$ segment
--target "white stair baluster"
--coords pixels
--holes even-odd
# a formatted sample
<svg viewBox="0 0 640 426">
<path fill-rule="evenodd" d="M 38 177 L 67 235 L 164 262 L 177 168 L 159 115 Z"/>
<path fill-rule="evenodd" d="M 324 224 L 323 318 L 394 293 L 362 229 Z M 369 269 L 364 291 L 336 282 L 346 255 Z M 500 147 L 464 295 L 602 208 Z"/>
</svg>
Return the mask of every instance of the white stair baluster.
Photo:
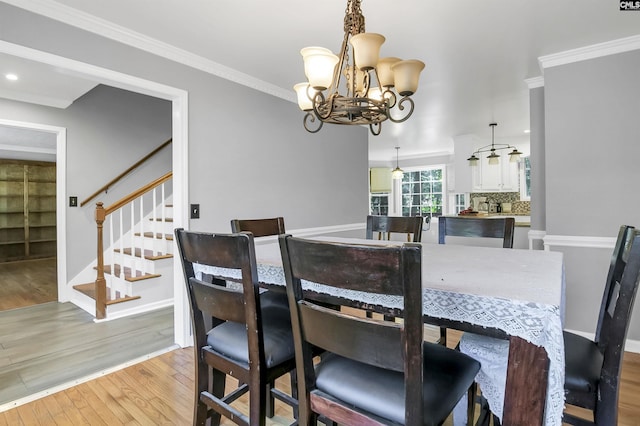
<svg viewBox="0 0 640 426">
<path fill-rule="evenodd" d="M 108 284 L 108 287 L 110 291 L 109 298 L 114 300 L 113 287 L 113 282 L 116 275 L 115 269 L 114 234 L 113 214 L 109 214 L 109 241 L 108 248 L 110 260 L 110 264 L 111 272 L 109 279 L 107 280 Z M 122 273 L 122 271 L 119 272 Z"/>
<path fill-rule="evenodd" d="M 134 228 L 135 220 L 135 216 L 134 211 L 135 203 L 131 201 L 130 206 L 130 246 L 132 251 L 135 252 L 135 226 Z M 135 262 L 135 257 L 132 257 L 130 263 L 132 267 L 134 266 Z"/>
<path fill-rule="evenodd" d="M 119 244 L 120 258 L 121 270 L 121 274 L 126 264 L 125 261 L 126 257 L 125 256 L 124 249 L 123 222 L 123 207 L 121 207 L 118 211 L 118 215 L 120 224 L 119 229 L 119 239 L 118 237 Z"/>
<path fill-rule="evenodd" d="M 157 215 L 157 207 L 156 192 L 156 188 L 155 188 L 153 189 L 152 190 L 152 215 L 154 234 L 157 234 L 159 229 L 159 223 Z M 155 239 L 152 248 L 152 256 L 155 256 L 157 252 L 156 253 L 156 248 Z"/>
<path fill-rule="evenodd" d="M 161 206 L 162 222 L 163 236 L 162 234 L 163 242 L 162 246 L 165 254 L 169 252 L 168 247 L 168 243 L 166 238 L 167 234 L 165 231 L 166 226 L 166 209 L 165 205 L 166 201 L 165 194 L 165 183 L 161 183 Z"/>
<path fill-rule="evenodd" d="M 141 253 L 144 253 L 144 205 L 143 201 L 144 197 L 140 196 L 139 198 L 140 202 L 140 232 L 142 236 L 141 241 Z M 141 275 L 145 275 L 145 268 L 144 261 L 142 256 L 140 267 Z M 155 235 L 153 235 L 153 228 L 152 230 L 152 240 L 155 239 Z M 132 275 L 135 276 L 135 271 L 132 271 Z"/>
</svg>

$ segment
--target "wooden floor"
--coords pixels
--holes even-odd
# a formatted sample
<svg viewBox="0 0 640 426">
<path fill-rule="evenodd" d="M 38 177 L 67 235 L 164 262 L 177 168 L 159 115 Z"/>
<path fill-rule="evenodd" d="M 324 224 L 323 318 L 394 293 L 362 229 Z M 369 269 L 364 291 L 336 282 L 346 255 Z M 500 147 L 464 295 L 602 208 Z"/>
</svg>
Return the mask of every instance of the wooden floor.
<svg viewBox="0 0 640 426">
<path fill-rule="evenodd" d="M 57 289 L 56 258 L 48 258 L 44 259 L 0 263 L 0 305 L 0 311 L 8 310 L 50 302 L 58 300 Z"/>
<path fill-rule="evenodd" d="M 193 347 L 175 350 L 119 371 L 5 412 L 0 414 L 0 425 L 161 425 L 191 425 L 193 393 Z M 626 353 L 624 361 L 621 390 L 619 426 L 640 426 L 640 354 Z M 274 426 L 288 425 L 292 420 L 291 413 L 286 406 L 277 402 L 276 417 L 267 421 L 267 425 Z M 236 403 L 240 410 L 246 412 L 247 400 L 245 396 Z M 281 380 L 277 386 L 288 390 L 288 380 Z M 223 425 L 233 425 L 228 420 Z"/>
<path fill-rule="evenodd" d="M 70 303 L 50 302 L 29 307 L 0 312 L 0 407 L 13 401 L 103 371 L 144 356 L 173 346 L 173 307 L 130 317 L 95 324 L 91 315 Z"/>
</svg>

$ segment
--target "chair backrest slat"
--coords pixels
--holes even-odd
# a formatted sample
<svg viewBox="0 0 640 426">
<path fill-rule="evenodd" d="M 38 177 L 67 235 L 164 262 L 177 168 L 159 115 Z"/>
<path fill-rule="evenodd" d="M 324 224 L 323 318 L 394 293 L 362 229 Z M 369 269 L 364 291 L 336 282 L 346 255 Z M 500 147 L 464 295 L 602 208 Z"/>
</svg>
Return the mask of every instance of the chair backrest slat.
<svg viewBox="0 0 640 426">
<path fill-rule="evenodd" d="M 232 321 L 240 323 L 246 323 L 244 296 L 242 291 L 204 282 L 195 278 L 190 278 L 190 284 L 197 307 L 203 314 L 226 321 Z"/>
<path fill-rule="evenodd" d="M 384 236 L 390 240 L 390 233 L 403 233 L 407 234 L 407 242 L 421 242 L 422 230 L 424 219 L 419 216 L 402 216 L 398 217 L 392 216 L 385 216 L 367 215 L 366 239 L 374 239 L 373 233 L 378 232 L 378 239 Z"/>
<path fill-rule="evenodd" d="M 404 368 L 402 348 L 402 334 L 401 325 L 388 321 L 385 327 L 381 327 L 378 320 L 361 320 L 353 321 L 351 315 L 342 315 L 331 309 L 304 302 L 299 303 L 300 315 L 302 319 L 302 331 L 307 342 L 311 344 L 341 356 L 380 367 L 402 372 Z M 354 337 L 358 336 L 358 344 L 354 344 Z M 322 323 L 322 327 L 317 326 Z M 328 334 L 327 330 L 332 330 Z"/>
<path fill-rule="evenodd" d="M 455 217 L 445 217 L 443 216 L 438 218 L 439 230 L 439 244 L 445 244 L 445 236 L 467 237 L 498 238 L 503 240 L 503 248 L 512 248 L 514 235 L 515 219 L 510 217 L 498 218 Z"/>
<path fill-rule="evenodd" d="M 293 272 L 297 278 L 313 282 L 360 291 L 383 294 L 403 295 L 402 278 L 397 272 L 400 265 L 400 257 L 397 252 L 388 250 L 388 247 L 369 245 L 354 246 L 346 244 L 327 244 L 321 241 L 305 240 L 303 244 L 301 240 L 293 239 L 289 244 L 295 248 L 290 253 Z"/>
<path fill-rule="evenodd" d="M 275 217 L 277 218 L 253 219 L 235 219 L 231 220 L 231 228 L 233 233 L 246 232 L 251 232 L 254 237 L 258 237 L 278 235 L 285 233 L 284 217 Z"/>
</svg>

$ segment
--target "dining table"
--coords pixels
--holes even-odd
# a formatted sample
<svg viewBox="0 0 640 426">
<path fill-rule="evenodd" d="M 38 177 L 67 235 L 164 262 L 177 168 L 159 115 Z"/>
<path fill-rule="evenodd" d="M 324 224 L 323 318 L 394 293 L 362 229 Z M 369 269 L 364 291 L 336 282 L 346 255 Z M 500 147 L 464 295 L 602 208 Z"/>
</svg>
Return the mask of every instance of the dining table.
<svg viewBox="0 0 640 426">
<path fill-rule="evenodd" d="M 509 249 L 446 244 L 422 243 L 422 259 L 423 316 L 426 323 L 492 337 L 508 343 L 507 350 L 496 350 L 496 356 L 505 356 L 506 381 L 504 388 L 497 389 L 489 382 L 484 383 L 480 374 L 477 379 L 481 391 L 498 392 L 490 397 L 495 401 L 503 401 L 502 425 L 561 425 L 564 406 L 564 347 L 562 333 L 563 328 L 565 287 L 563 255 L 559 252 Z M 372 309 L 381 313 L 401 316 L 402 297 L 351 291 L 303 281 L 303 289 L 325 295 L 327 300 L 337 304 Z M 273 239 L 261 242 L 257 238 L 255 248 L 259 284 L 268 289 L 282 291 L 286 286 L 279 244 Z M 399 242 L 329 236 L 304 237 L 310 239 L 349 244 L 403 244 Z M 205 265 L 194 265 L 195 274 L 208 273 L 232 280 L 240 278 L 239 270 L 223 270 Z"/>
</svg>

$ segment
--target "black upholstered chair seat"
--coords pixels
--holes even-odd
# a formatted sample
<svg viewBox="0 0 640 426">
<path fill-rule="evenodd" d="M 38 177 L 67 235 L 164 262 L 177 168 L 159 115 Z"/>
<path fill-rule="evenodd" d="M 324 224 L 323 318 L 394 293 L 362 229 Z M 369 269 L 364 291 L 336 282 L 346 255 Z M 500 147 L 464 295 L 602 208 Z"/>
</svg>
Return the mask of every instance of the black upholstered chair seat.
<svg viewBox="0 0 640 426">
<path fill-rule="evenodd" d="M 269 290 L 260 292 L 260 302 L 263 309 L 271 306 L 275 306 L 283 308 L 288 312 L 289 308 L 288 300 L 286 293 L 277 291 Z"/>
<path fill-rule="evenodd" d="M 359 409 L 400 424 L 405 422 L 404 380 L 403 373 L 378 368 L 335 355 L 331 354 L 324 357 L 316 370 L 316 383 L 317 389 Z M 424 425 L 439 424 L 447 417 L 461 397 L 468 391 L 468 383 L 473 381 L 481 365 L 477 361 L 461 353 L 452 351 L 440 345 L 424 343 Z M 368 392 L 361 392 L 364 388 Z"/>
<path fill-rule="evenodd" d="M 269 368 L 294 358 L 294 349 L 289 310 L 276 303 L 271 304 L 265 303 L 262 309 L 264 347 L 266 366 Z M 248 349 L 246 324 L 227 321 L 208 332 L 207 343 L 211 349 L 237 361 L 242 362 L 248 365 Z"/>
<path fill-rule="evenodd" d="M 564 331 L 565 359 L 566 363 L 565 378 L 565 389 L 575 391 L 589 393 L 595 393 L 600 379 L 604 358 L 603 354 L 599 350 L 596 343 L 584 337 Z"/>
</svg>

